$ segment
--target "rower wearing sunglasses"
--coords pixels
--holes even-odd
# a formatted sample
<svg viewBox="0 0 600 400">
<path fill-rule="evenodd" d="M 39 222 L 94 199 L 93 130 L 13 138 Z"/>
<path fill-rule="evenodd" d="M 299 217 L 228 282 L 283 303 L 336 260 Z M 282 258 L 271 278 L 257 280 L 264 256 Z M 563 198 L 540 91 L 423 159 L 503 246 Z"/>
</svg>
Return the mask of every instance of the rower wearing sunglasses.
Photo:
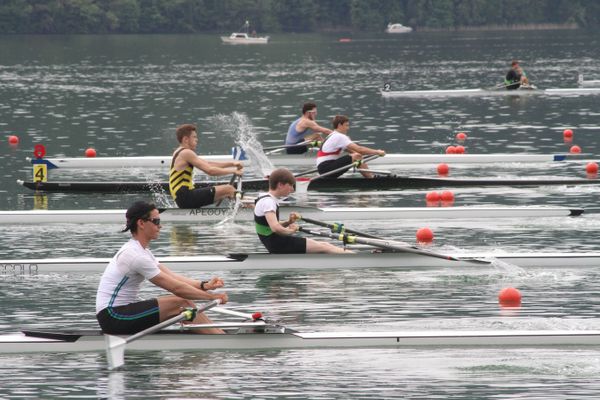
<svg viewBox="0 0 600 400">
<path fill-rule="evenodd" d="M 97 290 L 96 307 L 97 318 L 103 332 L 118 335 L 130 335 L 156 325 L 181 313 L 183 308 L 190 307 L 195 308 L 194 300 L 210 300 L 219 299 L 222 305 L 228 301 L 227 293 L 213 293 L 212 290 L 223 287 L 224 283 L 220 277 L 214 277 L 207 281 L 195 280 L 175 273 L 157 260 L 149 249 L 150 242 L 158 238 L 160 232 L 161 224 L 159 212 L 154 204 L 139 200 L 129 207 L 126 213 L 126 226 L 122 232 L 131 231 L 131 239 L 121 247 L 104 271 Z M 140 288 L 145 279 L 171 293 L 147 300 L 140 300 L 139 295 Z M 211 322 L 204 314 L 199 313 L 192 322 L 198 324 Z M 199 333 L 224 333 L 219 329 L 205 329 L 195 331 Z"/>
</svg>

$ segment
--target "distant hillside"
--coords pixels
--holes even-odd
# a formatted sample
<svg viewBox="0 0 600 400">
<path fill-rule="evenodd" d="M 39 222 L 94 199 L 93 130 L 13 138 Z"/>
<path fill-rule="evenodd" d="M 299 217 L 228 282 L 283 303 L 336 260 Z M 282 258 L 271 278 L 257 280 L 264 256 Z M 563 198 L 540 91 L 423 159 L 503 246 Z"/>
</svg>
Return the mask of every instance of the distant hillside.
<svg viewBox="0 0 600 400">
<path fill-rule="evenodd" d="M 492 27 L 503 28 L 518 26 L 532 27 L 543 26 L 594 28 L 600 27 L 600 1 L 588 0 L 0 0 L 0 33 L 8 34 L 19 33 L 167 33 L 228 32 L 239 29 L 246 20 L 250 21 L 252 30 L 259 32 L 310 32 L 349 29 L 355 31 L 367 31 L 382 32 L 389 22 L 398 22 L 412 27 L 416 30 L 451 29 L 468 29 Z"/>
</svg>

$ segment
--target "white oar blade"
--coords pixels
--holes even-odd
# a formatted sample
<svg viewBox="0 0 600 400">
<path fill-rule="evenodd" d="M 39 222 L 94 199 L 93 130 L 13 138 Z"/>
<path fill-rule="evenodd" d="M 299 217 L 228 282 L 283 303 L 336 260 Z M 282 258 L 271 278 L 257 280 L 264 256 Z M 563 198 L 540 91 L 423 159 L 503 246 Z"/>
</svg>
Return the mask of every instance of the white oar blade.
<svg viewBox="0 0 600 400">
<path fill-rule="evenodd" d="M 111 335 L 105 335 L 105 340 L 107 352 L 107 358 L 109 371 L 121 367 L 124 363 L 124 354 L 125 350 L 126 340 L 120 337 Z"/>
<path fill-rule="evenodd" d="M 310 180 L 306 180 L 302 179 L 303 180 L 297 179 L 296 181 L 296 185 L 295 189 L 296 193 L 301 194 L 306 194 L 308 190 L 308 185 L 309 187 Z"/>
</svg>

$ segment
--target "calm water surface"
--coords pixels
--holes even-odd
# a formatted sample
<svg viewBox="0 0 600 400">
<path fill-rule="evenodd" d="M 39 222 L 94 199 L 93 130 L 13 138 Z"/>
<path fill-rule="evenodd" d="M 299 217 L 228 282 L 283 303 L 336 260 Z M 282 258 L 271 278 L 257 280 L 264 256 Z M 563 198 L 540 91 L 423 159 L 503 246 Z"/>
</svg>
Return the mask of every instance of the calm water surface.
<svg viewBox="0 0 600 400">
<path fill-rule="evenodd" d="M 322 125 L 334 114 L 350 115 L 352 138 L 389 152 L 442 153 L 459 129 L 468 133 L 467 151 L 471 153 L 518 152 L 563 153 L 576 143 L 595 160 L 600 148 L 598 96 L 460 99 L 382 99 L 377 90 L 388 80 L 396 90 L 489 87 L 501 81 L 511 58 L 519 58 L 532 81 L 540 87 L 575 87 L 578 71 L 590 79 L 600 78 L 600 34 L 585 31 L 545 32 L 421 33 L 397 36 L 354 36 L 352 43 L 341 43 L 332 35 L 276 35 L 268 46 L 245 47 L 220 45 L 216 36 L 195 35 L 143 36 L 0 36 L 0 132 L 19 135 L 21 143 L 13 148 L 4 141 L 0 155 L 0 210 L 32 209 L 40 204 L 51 209 L 124 208 L 142 195 L 51 194 L 39 197 L 15 184 L 16 179 L 31 179 L 31 169 L 26 160 L 35 144 L 44 143 L 51 156 L 80 156 L 87 147 L 94 147 L 101 156 L 165 155 L 175 148 L 174 126 L 187 122 L 200 124 L 200 152 L 210 155 L 228 152 L 239 134 L 254 134 L 263 145 L 278 144 L 305 100 L 316 100 Z M 107 373 L 104 354 L 0 355 L 0 398 L 349 398 L 505 398 L 549 399 L 597 397 L 600 350 L 579 348 L 501 349 L 377 349 L 170 353 L 129 353 L 125 370 Z M 214 271 L 225 279 L 233 308 L 250 311 L 261 310 L 295 328 L 312 330 L 527 329 L 599 329 L 598 272 L 594 268 L 527 269 L 499 264 L 485 268 L 398 271 L 378 269 L 300 272 Z M 589 212 L 579 218 L 436 221 L 361 221 L 351 224 L 357 229 L 412 242 L 415 230 L 426 224 L 435 231 L 434 250 L 598 251 L 598 198 L 600 187 L 560 187 L 455 189 L 456 205 L 559 205 L 586 208 Z M 96 328 L 93 302 L 99 275 L 78 273 L 27 275 L 0 273 L 0 333 L 12 332 L 22 328 Z M 0 258 L 67 257 L 110 257 L 127 238 L 116 225 L 92 223 L 1 227 Z M 250 221 L 224 225 L 165 225 L 152 250 L 159 256 L 205 254 L 261 250 Z M 321 206 L 423 206 L 424 191 L 322 193 L 296 197 L 300 203 Z M 585 161 L 553 164 L 452 167 L 451 176 L 546 176 L 585 177 Z M 51 180 L 165 179 L 165 171 L 111 171 L 113 172 L 51 171 Z M 501 310 L 497 304 L 497 292 L 508 285 L 521 289 L 524 305 L 518 310 Z M 402 169 L 399 174 L 432 175 L 435 165 Z M 173 205 L 167 195 L 156 193 L 141 196 L 163 206 Z M 574 143 L 564 143 L 561 131 L 567 127 L 575 130 Z M 142 294 L 149 297 L 161 293 L 148 285 Z"/>
</svg>

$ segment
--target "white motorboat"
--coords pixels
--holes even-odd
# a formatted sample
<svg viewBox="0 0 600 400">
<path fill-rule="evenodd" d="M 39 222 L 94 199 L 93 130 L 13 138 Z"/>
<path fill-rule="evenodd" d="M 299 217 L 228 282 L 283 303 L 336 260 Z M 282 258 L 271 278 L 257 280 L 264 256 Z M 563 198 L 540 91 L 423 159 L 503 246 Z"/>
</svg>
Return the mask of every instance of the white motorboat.
<svg viewBox="0 0 600 400">
<path fill-rule="evenodd" d="M 399 33 L 408 33 L 413 31 L 412 27 L 405 26 L 399 23 L 389 23 L 386 28 L 385 32 L 394 34 Z"/>
<path fill-rule="evenodd" d="M 221 36 L 221 40 L 225 43 L 230 44 L 268 44 L 269 36 L 260 37 L 256 37 L 249 35 L 246 33 L 233 32 L 230 36 Z"/>
</svg>

